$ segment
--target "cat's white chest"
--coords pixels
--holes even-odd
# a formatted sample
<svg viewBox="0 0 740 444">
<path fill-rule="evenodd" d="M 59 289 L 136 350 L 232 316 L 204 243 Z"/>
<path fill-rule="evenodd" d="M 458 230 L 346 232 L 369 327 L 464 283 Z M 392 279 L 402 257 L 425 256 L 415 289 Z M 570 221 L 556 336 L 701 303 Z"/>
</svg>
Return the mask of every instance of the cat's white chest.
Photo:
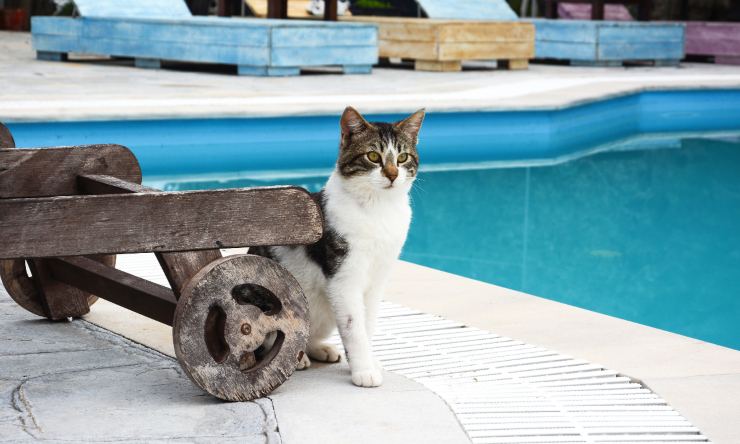
<svg viewBox="0 0 740 444">
<path fill-rule="evenodd" d="M 346 262 L 356 268 L 353 272 L 374 275 L 391 267 L 398 257 L 407 235 L 411 219 L 411 210 L 407 195 L 396 193 L 375 200 L 360 202 L 348 196 L 333 194 L 330 198 L 331 204 L 326 208 L 329 225 L 349 243 L 349 256 Z"/>
</svg>

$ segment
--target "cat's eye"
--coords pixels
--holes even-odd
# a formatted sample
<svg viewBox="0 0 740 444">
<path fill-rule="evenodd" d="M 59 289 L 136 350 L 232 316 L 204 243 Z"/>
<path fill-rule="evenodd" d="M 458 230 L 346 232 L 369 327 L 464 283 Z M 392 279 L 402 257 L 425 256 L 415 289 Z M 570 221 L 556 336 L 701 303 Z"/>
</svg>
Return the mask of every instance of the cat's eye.
<svg viewBox="0 0 740 444">
<path fill-rule="evenodd" d="M 398 155 L 397 162 L 400 164 L 406 162 L 408 159 L 408 154 L 406 153 L 402 153 Z"/>
<path fill-rule="evenodd" d="M 367 153 L 367 157 L 371 162 L 378 163 L 380 162 L 381 158 L 380 154 L 374 151 L 372 151 Z"/>
</svg>

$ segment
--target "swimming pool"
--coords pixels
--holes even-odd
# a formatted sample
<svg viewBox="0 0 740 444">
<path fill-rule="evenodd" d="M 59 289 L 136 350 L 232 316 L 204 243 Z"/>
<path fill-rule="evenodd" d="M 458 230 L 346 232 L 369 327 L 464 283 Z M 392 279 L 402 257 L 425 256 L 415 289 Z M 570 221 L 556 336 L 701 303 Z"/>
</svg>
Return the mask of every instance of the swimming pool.
<svg viewBox="0 0 740 444">
<path fill-rule="evenodd" d="M 563 110 L 496 113 L 431 114 L 426 122 L 420 150 L 425 167 L 413 191 L 414 220 L 402 257 L 410 261 L 727 346 L 740 350 L 740 91 L 649 92 Z M 114 141 L 132 147 L 141 161 L 148 184 L 171 190 L 267 185 L 289 183 L 317 190 L 323 183 L 336 151 L 336 116 L 283 119 L 237 119 L 206 121 L 77 122 L 10 125 L 20 145 L 31 146 Z"/>
</svg>

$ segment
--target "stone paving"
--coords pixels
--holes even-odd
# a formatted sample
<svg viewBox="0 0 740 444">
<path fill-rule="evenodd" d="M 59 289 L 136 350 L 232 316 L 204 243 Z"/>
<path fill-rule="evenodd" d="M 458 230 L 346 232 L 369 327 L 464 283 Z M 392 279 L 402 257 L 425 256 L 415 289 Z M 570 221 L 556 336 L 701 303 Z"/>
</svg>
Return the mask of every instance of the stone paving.
<svg viewBox="0 0 740 444">
<path fill-rule="evenodd" d="M 225 403 L 208 396 L 193 385 L 183 373 L 175 360 L 156 351 L 146 348 L 83 320 L 68 322 L 50 322 L 36 318 L 18 306 L 0 288 L 0 442 L 112 442 L 203 442 L 281 443 L 272 402 L 268 399 L 239 403 Z"/>
</svg>

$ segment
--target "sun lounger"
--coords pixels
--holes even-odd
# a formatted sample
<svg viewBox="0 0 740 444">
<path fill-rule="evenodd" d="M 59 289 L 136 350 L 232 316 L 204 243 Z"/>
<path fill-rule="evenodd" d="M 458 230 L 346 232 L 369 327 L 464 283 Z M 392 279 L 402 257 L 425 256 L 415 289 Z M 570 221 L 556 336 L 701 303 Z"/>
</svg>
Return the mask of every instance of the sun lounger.
<svg viewBox="0 0 740 444">
<path fill-rule="evenodd" d="M 740 23 L 736 22 L 713 22 L 691 21 L 686 23 L 686 51 L 687 55 L 711 57 L 715 63 L 726 64 L 740 65 Z"/>
<path fill-rule="evenodd" d="M 342 18 L 343 22 L 366 22 L 376 24 L 379 30 L 379 56 L 385 58 L 414 59 L 415 70 L 434 71 L 459 71 L 464 60 L 497 60 L 500 67 L 511 69 L 527 69 L 529 60 L 534 57 L 534 28 L 531 24 L 520 21 L 505 1 L 482 1 L 463 0 L 452 2 L 441 0 L 418 0 L 421 12 L 431 18 L 358 16 Z"/>
<path fill-rule="evenodd" d="M 535 24 L 535 58 L 565 60 L 574 65 L 603 66 L 622 65 L 623 62 L 640 61 L 650 61 L 659 66 L 670 65 L 677 65 L 684 55 L 684 27 L 680 23 L 568 20 L 534 19 L 526 21 Z M 512 20 L 511 14 L 515 16 L 504 0 L 460 0 L 453 2 L 442 0 L 417 0 L 424 13 L 431 18 L 491 20 Z"/>
<path fill-rule="evenodd" d="M 33 44 L 39 60 L 66 60 L 70 52 L 134 58 L 137 67 L 160 68 L 162 60 L 236 65 L 239 75 L 279 76 L 298 75 L 301 68 L 324 66 L 340 66 L 344 73 L 370 73 L 372 64 L 377 63 L 377 28 L 371 24 L 312 21 L 256 19 L 235 19 L 212 17 L 192 16 L 182 0 L 75 0 L 80 17 L 34 17 L 32 21 Z"/>
</svg>

